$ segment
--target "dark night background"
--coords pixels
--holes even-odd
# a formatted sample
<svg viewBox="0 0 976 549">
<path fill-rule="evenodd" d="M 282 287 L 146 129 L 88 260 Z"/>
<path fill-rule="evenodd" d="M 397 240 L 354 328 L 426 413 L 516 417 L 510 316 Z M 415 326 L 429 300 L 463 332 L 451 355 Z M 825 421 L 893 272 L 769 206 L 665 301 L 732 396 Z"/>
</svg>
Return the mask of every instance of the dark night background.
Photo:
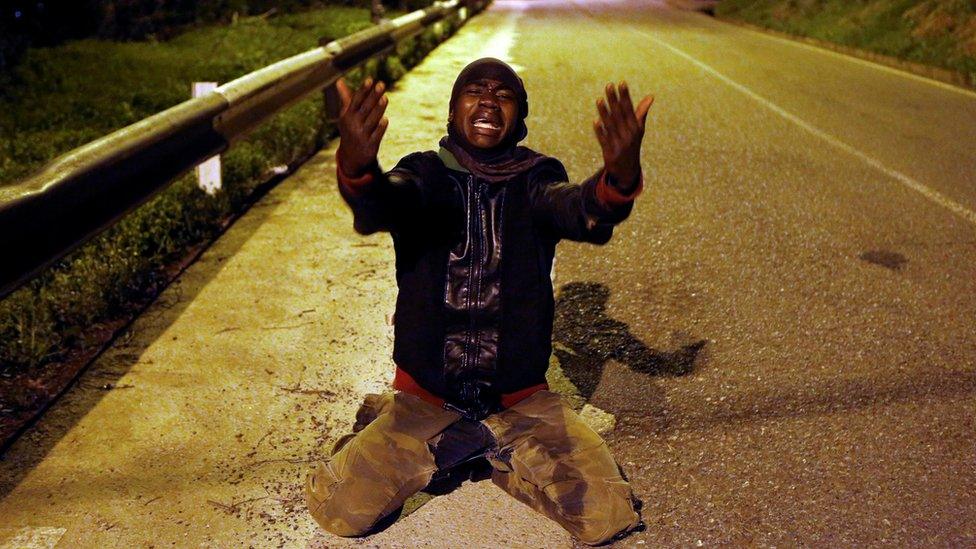
<svg viewBox="0 0 976 549">
<path fill-rule="evenodd" d="M 317 0 L 226 0 L 199 2 L 191 0 L 93 0 L 40 2 L 39 1 L 4 1 L 0 19 L 0 70 L 7 69 L 17 62 L 27 48 L 33 46 L 52 46 L 71 39 L 91 37 L 120 40 L 165 39 L 192 25 L 229 21 L 236 16 L 259 14 L 274 10 L 278 12 L 292 12 L 327 4 L 369 6 L 368 0 L 355 0 L 328 2 Z M 426 6 L 430 3 L 423 0 L 397 0 L 383 3 L 390 8 L 411 10 Z"/>
</svg>

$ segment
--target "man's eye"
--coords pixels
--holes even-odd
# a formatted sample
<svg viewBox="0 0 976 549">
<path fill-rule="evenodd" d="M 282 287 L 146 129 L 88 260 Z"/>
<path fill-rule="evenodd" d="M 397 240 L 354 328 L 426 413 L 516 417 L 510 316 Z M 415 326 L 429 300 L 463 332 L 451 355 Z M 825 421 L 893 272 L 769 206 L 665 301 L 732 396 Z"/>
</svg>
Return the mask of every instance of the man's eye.
<svg viewBox="0 0 976 549">
<path fill-rule="evenodd" d="M 514 100 L 515 98 L 514 94 L 505 92 L 501 93 L 499 93 L 498 96 L 500 99 L 509 100 Z"/>
</svg>

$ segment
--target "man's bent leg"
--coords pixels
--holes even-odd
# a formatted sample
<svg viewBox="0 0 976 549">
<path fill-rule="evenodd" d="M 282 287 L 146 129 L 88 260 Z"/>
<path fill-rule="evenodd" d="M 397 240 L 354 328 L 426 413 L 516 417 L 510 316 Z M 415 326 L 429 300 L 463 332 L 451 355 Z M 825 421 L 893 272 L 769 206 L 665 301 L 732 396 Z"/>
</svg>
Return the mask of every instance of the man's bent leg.
<svg viewBox="0 0 976 549">
<path fill-rule="evenodd" d="M 458 419 L 459 415 L 435 407 L 411 395 L 398 393 L 385 397 L 392 399 L 392 405 L 383 406 L 380 415 L 354 436 L 328 461 L 320 464 L 310 476 L 306 484 L 306 495 L 310 513 L 324 529 L 341 536 L 355 536 L 367 533 L 383 518 L 400 507 L 406 499 L 426 485 L 437 468 L 426 441 Z"/>
<path fill-rule="evenodd" d="M 617 465 L 601 437 L 586 425 L 558 394 L 541 390 L 515 406 L 483 420 L 498 440 L 498 452 L 488 458 L 496 469 L 491 479 L 509 494 L 560 524 L 584 543 L 593 545 L 607 542 L 617 534 L 635 528 L 641 520 L 634 507 L 630 486 L 621 476 Z"/>
</svg>

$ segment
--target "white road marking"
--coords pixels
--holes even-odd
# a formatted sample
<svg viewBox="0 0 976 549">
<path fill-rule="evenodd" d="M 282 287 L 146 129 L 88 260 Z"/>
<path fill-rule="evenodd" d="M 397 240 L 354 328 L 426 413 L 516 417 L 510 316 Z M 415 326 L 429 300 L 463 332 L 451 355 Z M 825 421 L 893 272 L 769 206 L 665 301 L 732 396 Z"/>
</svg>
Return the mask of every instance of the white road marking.
<svg viewBox="0 0 976 549">
<path fill-rule="evenodd" d="M 500 0 L 494 4 L 499 8 L 509 12 L 504 25 L 496 31 L 480 50 L 481 57 L 493 57 L 509 63 L 517 73 L 522 67 L 512 64 L 510 54 L 516 35 L 515 26 L 525 7 L 525 3 L 517 0 Z"/>
<path fill-rule="evenodd" d="M 494 57 L 506 62 L 517 72 L 521 72 L 524 68 L 512 62 L 511 53 L 517 34 L 516 25 L 527 3 L 523 0 L 496 0 L 490 9 L 508 12 L 508 16 L 503 24 L 490 38 L 479 51 L 479 55 Z M 586 402 L 580 412 L 584 422 L 600 434 L 605 434 L 613 429 L 616 423 L 615 415 Z M 555 287 L 556 271 L 556 259 L 554 258 L 550 276 Z M 455 75 L 448 76 L 453 83 Z M 579 394 L 579 389 L 573 386 L 574 390 Z"/>
<path fill-rule="evenodd" d="M 19 530 L 9 539 L 0 546 L 0 549 L 53 549 L 61 539 L 66 532 L 66 528 L 44 527 L 24 527 Z"/>
<path fill-rule="evenodd" d="M 638 29 L 636 30 L 653 41 L 679 55 L 708 73 L 763 105 L 787 120 L 836 147 L 854 156 L 939 205 L 943 206 L 976 226 L 976 213 L 946 196 L 897 170 L 887 167 L 883 163 L 827 133 L 815 127 L 743 85 L 735 81 L 676 47 L 645 31 Z"/>
<path fill-rule="evenodd" d="M 976 213 L 946 196 L 897 170 L 887 167 L 883 163 L 827 133 L 815 127 L 743 85 L 729 78 L 717 70 L 680 49 L 646 31 L 634 27 L 635 32 L 642 34 L 654 42 L 697 66 L 708 73 L 763 105 L 787 120 L 836 147 L 854 156 L 939 205 L 953 212 L 972 224 L 976 226 Z M 584 6 L 579 7 L 591 16 L 596 15 Z"/>
<path fill-rule="evenodd" d="M 886 166 L 880 161 L 853 147 L 833 136 L 815 127 L 743 85 L 729 78 L 717 70 L 680 49 L 650 33 L 639 28 L 634 28 L 635 31 L 692 63 L 723 82 L 760 103 L 787 120 L 836 147 L 856 157 L 939 205 L 953 212 L 976 226 L 976 213 L 946 196 L 899 171 Z M 579 7 L 591 16 L 596 15 L 584 6 Z"/>
<path fill-rule="evenodd" d="M 723 23 L 769 39 L 786 43 L 798 47 L 841 58 L 851 62 L 925 83 L 947 90 L 956 92 L 976 99 L 976 91 L 971 90 L 895 68 L 890 66 L 863 59 L 825 48 L 799 41 L 767 33 L 757 30 L 728 23 L 723 21 Z"/>
</svg>

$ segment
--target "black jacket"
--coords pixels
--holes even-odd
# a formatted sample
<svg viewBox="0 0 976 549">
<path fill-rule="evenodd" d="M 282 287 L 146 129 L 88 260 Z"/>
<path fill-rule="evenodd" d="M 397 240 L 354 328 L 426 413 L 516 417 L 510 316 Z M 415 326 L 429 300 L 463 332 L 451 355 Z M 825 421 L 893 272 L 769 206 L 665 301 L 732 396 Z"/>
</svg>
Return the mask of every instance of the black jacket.
<svg viewBox="0 0 976 549">
<path fill-rule="evenodd" d="M 613 226 L 628 217 L 633 202 L 608 207 L 596 197 L 599 173 L 580 184 L 570 183 L 561 162 L 550 157 L 520 175 L 500 184 L 480 180 L 461 167 L 446 149 L 410 154 L 385 175 L 375 166 L 370 183 L 355 188 L 340 184 L 341 193 L 354 212 L 354 227 L 361 235 L 386 230 L 392 235 L 396 256 L 397 296 L 393 361 L 426 391 L 464 408 L 487 395 L 509 394 L 544 382 L 550 354 L 554 304 L 550 272 L 557 242 L 562 238 L 601 244 L 611 239 Z"/>
</svg>

